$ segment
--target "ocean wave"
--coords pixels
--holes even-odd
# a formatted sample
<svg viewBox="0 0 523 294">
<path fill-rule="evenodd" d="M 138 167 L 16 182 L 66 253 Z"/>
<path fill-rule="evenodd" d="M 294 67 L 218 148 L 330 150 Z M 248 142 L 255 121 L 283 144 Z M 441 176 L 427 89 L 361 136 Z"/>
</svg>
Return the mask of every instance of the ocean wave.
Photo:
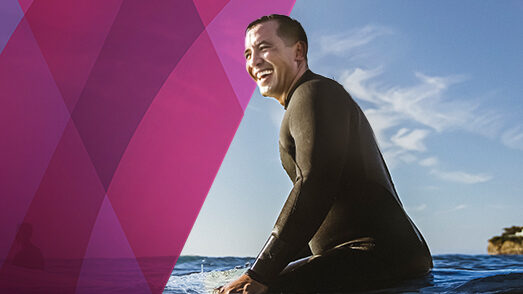
<svg viewBox="0 0 523 294">
<path fill-rule="evenodd" d="M 363 293 L 369 294 L 382 293 L 523 293 L 523 256 L 499 256 L 455 254 L 451 255 L 434 255 L 434 268 L 431 274 L 424 278 L 405 281 L 395 287 Z M 251 257 L 217 257 L 195 256 L 181 256 L 178 261 L 165 290 L 164 294 L 196 293 L 200 294 L 211 293 L 214 288 L 229 282 L 240 276 L 255 259 Z"/>
<path fill-rule="evenodd" d="M 509 273 L 507 274 L 503 274 L 491 276 L 484 277 L 471 280 L 459 286 L 454 289 L 455 292 L 464 293 L 523 293 L 523 273 Z"/>
</svg>

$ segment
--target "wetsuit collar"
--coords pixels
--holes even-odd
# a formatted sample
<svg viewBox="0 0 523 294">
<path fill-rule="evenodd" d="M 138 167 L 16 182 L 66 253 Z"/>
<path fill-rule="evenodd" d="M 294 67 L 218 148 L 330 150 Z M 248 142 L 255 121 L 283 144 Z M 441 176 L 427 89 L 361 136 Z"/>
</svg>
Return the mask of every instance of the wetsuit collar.
<svg viewBox="0 0 523 294">
<path fill-rule="evenodd" d="M 307 69 L 302 75 L 299 79 L 291 89 L 287 96 L 285 100 L 284 107 L 285 111 L 287 109 L 288 105 L 293 94 L 297 87 L 303 83 L 307 81 L 312 79 L 312 78 L 315 74 L 309 69 Z"/>
</svg>

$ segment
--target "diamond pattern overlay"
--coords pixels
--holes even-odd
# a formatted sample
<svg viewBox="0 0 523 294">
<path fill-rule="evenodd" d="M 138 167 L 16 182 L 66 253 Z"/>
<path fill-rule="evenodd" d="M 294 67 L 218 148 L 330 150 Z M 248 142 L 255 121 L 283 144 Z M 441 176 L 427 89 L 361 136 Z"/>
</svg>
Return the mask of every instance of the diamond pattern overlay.
<svg viewBox="0 0 523 294">
<path fill-rule="evenodd" d="M 274 13 L 289 14 L 296 0 L 153 0 L 149 1 L 127 0 L 1 0 L 0 5 L 0 205 L 0 293 L 162 293 L 242 117 L 255 86 L 244 71 L 243 50 L 244 29 L 249 22 L 263 15 Z"/>
</svg>

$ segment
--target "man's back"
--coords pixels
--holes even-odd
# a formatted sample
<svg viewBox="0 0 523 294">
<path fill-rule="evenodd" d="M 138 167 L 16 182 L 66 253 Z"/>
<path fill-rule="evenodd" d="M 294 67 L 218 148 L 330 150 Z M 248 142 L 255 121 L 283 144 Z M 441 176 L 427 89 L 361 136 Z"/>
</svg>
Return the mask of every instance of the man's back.
<svg viewBox="0 0 523 294">
<path fill-rule="evenodd" d="M 273 234 L 298 250 L 308 242 L 313 254 L 320 254 L 341 244 L 352 241 L 372 251 L 387 263 L 406 274 L 426 271 L 433 266 L 429 250 L 423 238 L 402 207 L 368 121 L 361 110 L 341 85 L 334 81 L 307 71 L 298 82 L 290 93 L 285 104 L 286 110 L 280 132 L 280 151 L 282 163 L 289 176 L 295 185 L 277 221 Z"/>
</svg>

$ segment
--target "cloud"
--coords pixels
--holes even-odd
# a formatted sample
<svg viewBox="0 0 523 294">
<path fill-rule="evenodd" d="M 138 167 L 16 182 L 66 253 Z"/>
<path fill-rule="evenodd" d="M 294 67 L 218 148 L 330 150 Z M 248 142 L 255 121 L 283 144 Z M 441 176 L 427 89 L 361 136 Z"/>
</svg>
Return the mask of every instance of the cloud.
<svg viewBox="0 0 523 294">
<path fill-rule="evenodd" d="M 481 183 L 489 181 L 493 178 L 491 175 L 485 174 L 480 173 L 476 174 L 460 171 L 445 171 L 438 167 L 439 163 L 439 159 L 437 157 L 431 156 L 418 161 L 418 165 L 430 168 L 430 173 L 435 176 L 442 180 L 447 181 L 466 184 L 472 184 Z"/>
<path fill-rule="evenodd" d="M 367 118 L 371 124 L 374 132 L 377 139 L 380 144 L 380 146 L 386 148 L 391 146 L 393 142 L 390 142 L 386 132 L 388 130 L 399 125 L 401 120 L 399 116 L 393 114 L 387 115 L 378 109 L 374 109 L 370 108 L 365 110 L 364 111 Z"/>
<path fill-rule="evenodd" d="M 431 156 L 418 161 L 418 165 L 430 168 L 430 174 L 435 176 L 442 180 L 447 181 L 466 184 L 472 184 L 481 183 L 489 181 L 493 178 L 491 175 L 485 174 L 480 173 L 476 174 L 460 171 L 448 171 L 444 170 L 437 166 L 439 165 L 439 160 L 436 156 Z"/>
<path fill-rule="evenodd" d="M 391 141 L 395 144 L 407 150 L 417 151 L 421 152 L 426 151 L 426 147 L 423 142 L 423 141 L 429 133 L 429 131 L 421 129 L 416 129 L 411 131 L 406 128 L 401 128 L 395 135 L 391 137 Z"/>
<path fill-rule="evenodd" d="M 429 157 L 419 161 L 419 164 L 422 166 L 428 167 L 432 167 L 438 164 L 439 161 L 438 160 L 436 157 Z"/>
<path fill-rule="evenodd" d="M 376 78 L 384 73 L 381 68 L 367 70 L 358 68 L 352 71 L 346 70 L 342 72 L 341 79 L 343 84 L 351 93 L 355 97 L 373 105 L 366 111 L 370 111 L 369 120 L 373 119 L 378 121 L 378 127 L 390 128 L 404 122 L 414 122 L 439 132 L 451 129 L 461 129 L 483 135 L 490 138 L 495 137 L 501 128 L 503 120 L 501 114 L 494 111 L 482 110 L 477 103 L 450 98 L 446 91 L 452 86 L 463 82 L 468 78 L 463 75 L 431 76 L 418 72 L 414 73 L 418 83 L 410 86 L 383 86 L 376 82 Z M 387 124 L 381 123 L 386 119 L 392 120 Z M 377 132 L 384 131 L 379 128 Z"/>
<path fill-rule="evenodd" d="M 413 154 L 404 149 L 395 147 L 391 147 L 393 148 L 388 148 L 383 151 L 383 156 L 389 168 L 394 168 L 403 162 L 409 164 L 414 162 L 418 160 L 418 158 Z"/>
<path fill-rule="evenodd" d="M 436 214 L 444 214 L 458 211 L 463 210 L 469 207 L 467 206 L 469 205 L 461 204 L 449 209 L 436 212 Z"/>
<path fill-rule="evenodd" d="M 417 80 L 413 85 L 405 86 L 388 86 L 378 82 L 379 76 L 383 74 L 383 68 L 366 70 L 359 67 L 351 71 L 347 70 L 343 72 L 341 80 L 345 88 L 349 90 L 353 97 L 365 102 L 369 105 L 364 111 L 373 128 L 387 163 L 393 168 L 402 163 L 410 163 L 417 162 L 421 166 L 429 168 L 431 174 L 443 180 L 468 184 L 482 183 L 491 180 L 492 176 L 480 173 L 475 174 L 459 171 L 446 171 L 434 168 L 439 162 L 435 156 L 417 160 L 418 154 L 429 151 L 424 141 L 434 132 L 438 133 L 458 129 L 482 135 L 491 138 L 496 136 L 502 125 L 502 117 L 494 111 L 484 111 L 475 103 L 458 99 L 450 99 L 447 92 L 453 85 L 464 82 L 467 78 L 463 75 L 431 76 L 418 72 L 414 74 Z M 523 130 L 518 129 L 506 133 L 505 138 L 506 145 L 523 147 Z M 417 126 L 409 128 L 404 126 Z"/>
<path fill-rule="evenodd" d="M 370 25 L 365 26 L 365 27 L 353 29 L 348 31 L 336 34 L 327 35 L 320 37 L 320 55 L 327 55 L 348 56 L 353 54 L 355 49 L 363 47 L 379 37 L 394 32 L 390 29 L 382 26 Z"/>
<path fill-rule="evenodd" d="M 489 181 L 493 178 L 491 175 L 485 174 L 473 174 L 461 171 L 444 171 L 437 169 L 432 169 L 430 173 L 443 180 L 460 183 L 468 184 L 472 184 L 481 183 Z"/>
<path fill-rule="evenodd" d="M 381 86 L 372 80 L 383 73 L 382 69 L 365 70 L 357 67 L 353 72 L 344 71 L 341 77 L 343 85 L 357 98 L 372 104 L 374 116 L 392 117 L 396 124 L 403 121 L 412 121 L 440 132 L 451 127 L 462 126 L 475 121 L 483 125 L 489 121 L 487 116 L 475 112 L 477 105 L 457 100 L 445 99 L 443 94 L 452 85 L 464 81 L 465 77 L 461 75 L 453 75 L 445 77 L 430 76 L 420 73 L 414 73 L 419 82 L 415 85 L 402 87 L 396 86 Z"/>
<path fill-rule="evenodd" d="M 515 149 L 523 150 L 523 127 L 521 126 L 516 126 L 504 132 L 501 137 L 502 142 L 508 147 Z"/>
<path fill-rule="evenodd" d="M 419 204 L 421 205 L 410 207 L 406 207 L 406 211 L 407 210 L 410 212 L 420 212 L 426 209 L 427 208 L 427 204 Z"/>
<path fill-rule="evenodd" d="M 468 206 L 464 204 L 461 204 L 457 206 L 453 209 L 455 211 L 464 209 L 468 207 Z"/>
<path fill-rule="evenodd" d="M 387 84 L 380 78 L 384 73 L 383 63 L 379 66 L 368 69 L 360 67 L 338 71 L 339 80 L 352 96 L 364 104 L 364 112 L 371 124 L 381 150 L 388 165 L 393 168 L 403 163 L 409 164 L 416 163 L 428 169 L 431 174 L 442 180 L 467 184 L 483 183 L 491 180 L 492 176 L 488 174 L 445 170 L 439 167 L 439 158 L 425 155 L 421 160 L 419 154 L 429 152 L 426 141 L 432 134 L 460 130 L 480 135 L 492 139 L 499 138 L 507 119 L 499 111 L 485 108 L 480 105 L 477 99 L 464 99 L 465 97 L 453 97 L 449 89 L 468 80 L 468 75 L 431 75 L 421 72 L 414 72 L 415 81 L 408 85 Z M 392 29 L 383 26 L 370 25 L 332 35 L 327 35 L 320 37 L 319 57 L 330 55 L 353 59 L 352 55 L 381 54 L 385 52 L 374 52 L 373 49 L 380 48 L 371 44 L 383 39 L 387 35 L 399 35 Z M 518 126 L 504 132 L 500 138 L 507 147 L 523 150 L 523 126 Z M 366 56 L 375 60 L 374 56 Z"/>
</svg>

